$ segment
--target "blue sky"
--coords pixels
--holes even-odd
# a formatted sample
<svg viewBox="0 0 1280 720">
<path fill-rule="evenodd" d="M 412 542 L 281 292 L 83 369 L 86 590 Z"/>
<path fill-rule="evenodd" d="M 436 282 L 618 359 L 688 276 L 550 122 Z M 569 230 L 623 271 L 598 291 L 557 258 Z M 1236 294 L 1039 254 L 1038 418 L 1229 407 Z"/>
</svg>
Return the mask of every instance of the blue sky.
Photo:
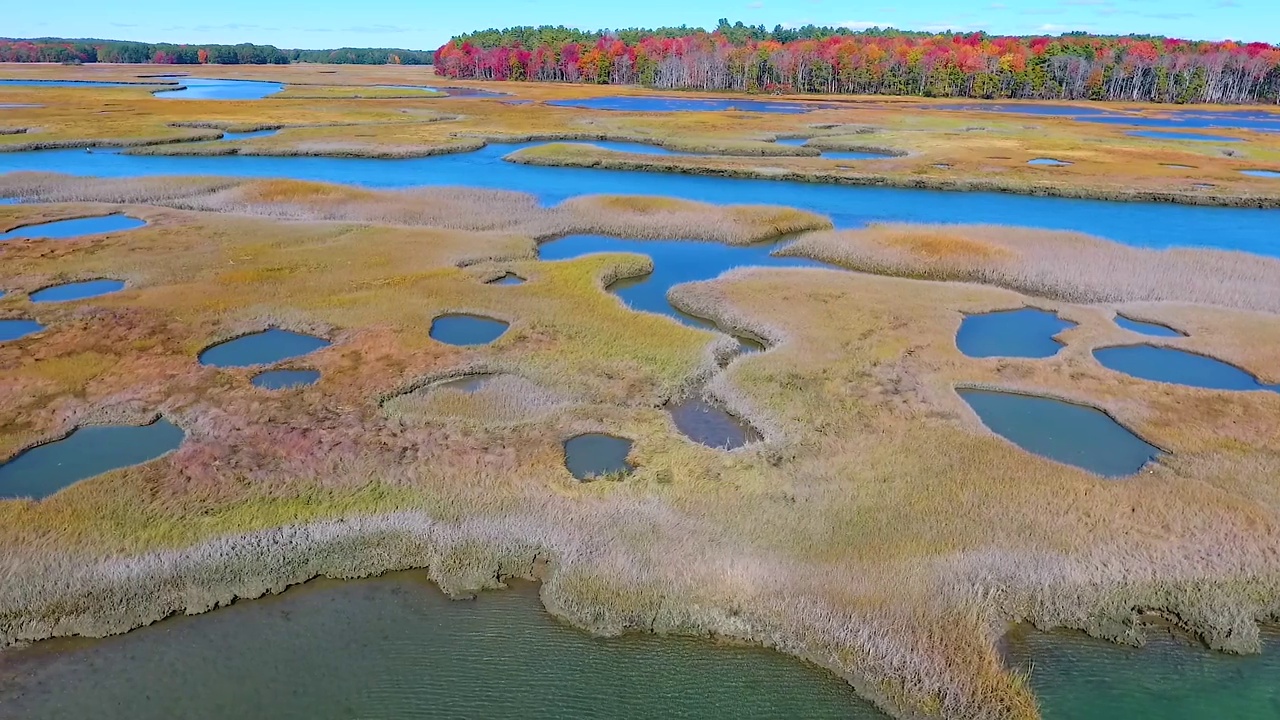
<svg viewBox="0 0 1280 720">
<path fill-rule="evenodd" d="M 515 25 L 562 24 L 586 29 L 685 24 L 710 27 L 721 17 L 762 25 L 830 24 L 858 28 L 880 25 L 922 30 L 982 30 L 998 34 L 1058 33 L 1071 30 L 1110 33 L 1145 32 L 1200 39 L 1231 39 L 1280 43 L 1280 0 L 908 0 L 697 0 L 645 0 L 638 2 L 571 0 L 369 0 L 361 3 L 350 0 L 220 0 L 216 2 L 184 2 L 180 0 L 59 0 L 49 3 L 7 0 L 0 32 L 11 37 L 64 36 L 200 43 L 250 42 L 290 47 L 382 46 L 432 50 L 454 34 L 474 29 Z"/>
</svg>

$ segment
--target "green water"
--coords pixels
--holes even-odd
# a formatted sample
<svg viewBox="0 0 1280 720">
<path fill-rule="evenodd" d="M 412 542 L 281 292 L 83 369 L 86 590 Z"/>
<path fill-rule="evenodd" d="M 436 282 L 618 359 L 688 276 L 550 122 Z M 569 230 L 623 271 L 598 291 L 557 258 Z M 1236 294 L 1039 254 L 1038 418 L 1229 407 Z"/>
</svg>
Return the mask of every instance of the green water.
<svg viewBox="0 0 1280 720">
<path fill-rule="evenodd" d="M 1153 633 L 1143 649 L 1121 646 L 1075 633 L 1019 633 L 1007 646 L 1009 666 L 1030 671 L 1031 686 L 1039 699 L 1044 720 L 1274 720 L 1280 717 L 1280 633 L 1273 630 L 1264 635 L 1264 649 L 1261 655 L 1240 656 L 1217 653 L 1164 632 Z"/>
<path fill-rule="evenodd" d="M 533 585 L 481 595 L 476 601 L 450 601 L 417 574 L 402 573 L 375 580 L 310 583 L 275 597 L 239 603 L 201 616 L 176 618 L 111 639 L 50 641 L 0 658 L 0 718 L 32 720 L 203 720 L 246 719 L 367 720 L 378 718 L 596 718 L 648 720 L 652 718 L 797 718 L 886 719 L 838 677 L 785 655 L 757 648 L 719 646 L 709 641 L 641 635 L 617 639 L 597 639 L 561 624 L 542 610 Z"/>
</svg>

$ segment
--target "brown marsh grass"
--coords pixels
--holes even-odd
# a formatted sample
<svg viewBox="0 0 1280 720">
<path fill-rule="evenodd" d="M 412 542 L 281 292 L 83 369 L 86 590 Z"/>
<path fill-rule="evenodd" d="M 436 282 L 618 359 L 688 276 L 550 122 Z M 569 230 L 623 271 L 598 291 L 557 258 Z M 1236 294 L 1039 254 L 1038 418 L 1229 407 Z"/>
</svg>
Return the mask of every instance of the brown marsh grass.
<svg viewBox="0 0 1280 720">
<path fill-rule="evenodd" d="M 6 454 L 94 419 L 163 413 L 189 433 L 184 447 L 161 461 L 92 478 L 40 502 L 0 502 L 0 565 L 10 580 L 0 592 L 0 626 L 6 643 L 55 635 L 116 633 L 174 612 L 197 612 L 323 574 L 342 578 L 421 566 L 451 592 L 496 586 L 505 575 L 545 577 L 544 599 L 551 611 L 595 631 L 709 632 L 770 645 L 830 666 L 888 709 L 946 717 L 1035 718 L 1034 702 L 1023 680 L 1003 670 L 995 644 L 1006 622 L 1023 618 L 1133 642 L 1133 608 L 1164 611 L 1217 647 L 1249 651 L 1277 580 L 1275 520 L 1280 396 L 1156 386 L 1106 371 L 1092 362 L 1088 350 L 1128 336 L 1110 323 L 1110 307 L 1052 304 L 1078 323 L 1060 357 L 1043 362 L 964 359 L 952 344 L 961 313 L 1018 306 L 1028 299 L 1005 289 L 813 270 L 746 271 L 672 292 L 678 306 L 768 340 L 773 350 L 735 359 L 713 384 L 717 394 L 771 439 L 731 455 L 689 443 L 672 424 L 662 405 L 713 371 L 721 339 L 654 315 L 630 312 L 602 289 L 612 280 L 648 270 L 641 256 L 599 255 L 566 262 L 535 263 L 533 237 L 513 233 L 282 219 L 136 205 L 124 208 L 151 224 L 128 233 L 65 241 L 18 241 L 3 248 L 15 296 L 66 273 L 131 278 L 130 290 L 77 307 L 32 307 L 48 333 L 0 347 L 0 451 Z M 1028 455 L 986 431 L 952 390 L 962 382 L 1053 394 L 1101 406 L 1171 454 L 1142 475 L 1117 483 Z M 318 385 L 268 398 L 247 383 L 251 371 L 201 368 L 194 356 L 209 343 L 268 325 L 320 333 L 334 342 L 305 361 L 323 373 Z M 1150 302 L 1124 308 L 1205 330 L 1190 341 L 1248 350 L 1251 338 L 1280 333 L 1275 316 Z M 563 467 L 562 439 L 589 430 L 632 437 L 637 473 L 622 483 L 575 484 Z M 229 188 L 253 204 L 322 207 L 384 193 L 305 183 L 254 181 Z M 513 322 L 490 348 L 458 349 L 426 338 L 431 317 L 450 311 L 483 312 Z M 424 385 L 478 369 L 520 377 L 472 395 Z M 11 224 L 120 206 L 24 205 L 0 210 Z M 486 286 L 466 265 L 489 260 L 518 271 L 529 282 L 515 287 Z M 668 212 L 668 203 L 609 199 L 600 211 Z M 1255 345 L 1236 361 L 1256 372 L 1268 357 Z M 937 255 L 950 246 L 929 241 L 910 246 Z M 476 195 L 452 197 L 462 216 Z"/>
<path fill-rule="evenodd" d="M 30 201 L 133 202 L 153 193 L 152 203 L 177 208 L 293 219 L 377 223 L 478 231 L 498 230 L 521 233 L 539 239 L 570 234 L 602 234 L 641 239 L 682 238 L 746 245 L 800 232 L 831 229 L 830 220 L 814 213 L 776 206 L 724 206 L 670 198 L 598 195 L 574 197 L 548 209 L 541 206 L 535 196 L 518 192 L 455 187 L 438 187 L 390 191 L 293 180 L 232 180 L 197 178 L 141 178 L 125 180 L 83 178 L 35 173 L 15 173 L 0 177 L 0 195 L 20 197 Z"/>
<path fill-rule="evenodd" d="M 1203 249 L 1154 250 L 1131 247 L 1079 233 L 1000 226 L 878 224 L 859 230 L 807 234 L 779 253 L 808 257 L 859 271 L 942 281 L 975 282 L 1003 287 L 1036 296 L 1077 303 L 1179 302 L 1280 313 L 1280 261 L 1240 252 Z"/>
</svg>

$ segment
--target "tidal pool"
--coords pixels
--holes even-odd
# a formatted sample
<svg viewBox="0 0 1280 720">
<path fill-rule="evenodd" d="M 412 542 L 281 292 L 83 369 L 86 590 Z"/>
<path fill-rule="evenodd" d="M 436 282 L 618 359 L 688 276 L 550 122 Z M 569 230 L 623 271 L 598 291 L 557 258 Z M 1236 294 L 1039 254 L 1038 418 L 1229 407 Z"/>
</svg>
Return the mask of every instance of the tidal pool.
<svg viewBox="0 0 1280 720">
<path fill-rule="evenodd" d="M 492 318 L 470 314 L 452 313 L 436 317 L 433 321 L 429 333 L 430 337 L 440 342 L 457 346 L 467 346 L 486 345 L 492 343 L 505 333 L 509 326 L 509 323 Z"/>
<path fill-rule="evenodd" d="M 1148 130 L 1150 131 L 1132 131 L 1125 134 L 1131 136 L 1156 139 L 1213 142 L 1243 142 L 1242 138 L 1237 138 L 1218 135 Z"/>
<path fill-rule="evenodd" d="M 69 283 L 48 287 L 35 292 L 30 295 L 31 302 L 42 303 L 51 302 L 51 303 L 72 301 L 97 297 L 121 291 L 126 287 L 124 281 L 105 279 Z"/>
<path fill-rule="evenodd" d="M 0 342 L 15 340 L 37 333 L 45 329 L 43 325 L 35 321 L 27 319 L 0 319 Z"/>
<path fill-rule="evenodd" d="M 1241 173 L 1245 175 L 1263 178 L 1280 178 L 1280 171 L 1260 169 L 1255 169 L 1251 170 L 1242 170 Z"/>
<path fill-rule="evenodd" d="M 1089 637 L 1081 633 L 1042 633 L 1020 628 L 1005 640 L 1005 657 L 1009 667 L 1027 673 L 1045 720 L 1131 720 L 1144 719 L 1175 720 L 1260 720 L 1280 717 L 1280 635 L 1274 628 L 1263 631 L 1263 654 L 1242 656 L 1214 652 L 1166 632 L 1152 632 L 1144 648 L 1122 646 Z"/>
<path fill-rule="evenodd" d="M 589 433 L 574 437 L 564 442 L 567 468 L 574 477 L 581 481 L 588 481 L 604 477 L 630 474 L 634 468 L 625 460 L 633 444 L 631 440 L 601 433 Z"/>
<path fill-rule="evenodd" d="M 520 285 L 526 282 L 525 279 L 511 272 L 508 272 L 503 275 L 492 280 L 487 281 L 487 284 L 493 285 L 506 286 Z"/>
<path fill-rule="evenodd" d="M 279 133 L 280 129 L 267 129 L 263 130 L 244 132 L 228 132 L 224 131 L 220 141 L 227 142 L 245 140 L 256 138 L 273 136 Z"/>
<path fill-rule="evenodd" d="M 117 469 L 151 461 L 177 448 L 185 437 L 184 431 L 163 418 L 146 426 L 87 426 L 78 428 L 64 439 L 31 448 L 0 465 L 0 498 L 44 498 L 76 482 Z"/>
<path fill-rule="evenodd" d="M 273 328 L 268 330 L 238 337 L 212 346 L 200 353 L 199 360 L 202 365 L 226 368 L 273 364 L 284 360 L 303 356 L 330 345 L 329 341 L 319 337 Z"/>
<path fill-rule="evenodd" d="M 179 81 L 180 87 L 170 90 L 162 90 L 155 93 L 156 98 L 191 100 L 259 100 L 282 91 L 285 87 L 281 83 L 245 80 L 212 79 L 183 77 Z"/>
<path fill-rule="evenodd" d="M 481 389 L 487 383 L 495 377 L 495 374 L 475 374 L 463 376 L 458 378 L 441 382 L 433 385 L 431 389 L 449 389 L 469 394 Z"/>
<path fill-rule="evenodd" d="M 831 108 L 840 106 L 826 103 L 788 102 L 733 98 L 724 99 L 712 98 L 692 98 L 629 96 L 615 96 L 574 100 L 551 100 L 546 105 L 613 111 L 644 112 L 708 112 L 736 110 L 765 113 L 800 114 L 814 110 Z"/>
<path fill-rule="evenodd" d="M 714 327 L 711 323 L 675 310 L 666 299 L 667 293 L 675 285 L 714 278 L 733 268 L 745 266 L 780 267 L 830 267 L 806 258 L 776 256 L 771 254 L 777 247 L 777 243 L 764 243 L 745 246 L 731 246 L 710 242 L 693 242 L 685 240 L 625 240 L 595 235 L 575 235 L 546 242 L 539 246 L 539 257 L 543 260 L 564 260 L 602 252 L 622 252 L 646 255 L 653 259 L 654 269 L 649 275 L 620 280 L 610 285 L 608 290 L 618 295 L 628 307 L 634 310 L 659 313 L 696 327 Z"/>
<path fill-rule="evenodd" d="M 970 406 L 989 429 L 1027 451 L 1062 463 L 1072 465 L 1105 477 L 1121 477 L 1134 474 L 1160 453 L 1160 449 L 1143 440 L 1103 412 L 1093 408 L 1044 397 L 992 390 L 958 389 L 958 393 Z"/>
<path fill-rule="evenodd" d="M 547 205 L 585 194 L 619 194 L 667 196 L 720 204 L 781 204 L 828 215 L 838 228 L 854 228 L 877 222 L 1000 224 L 1016 217 L 1018 225 L 1089 233 L 1134 246 L 1156 248 L 1195 246 L 1237 250 L 1274 257 L 1280 255 L 1280 247 L 1274 241 L 1280 210 L 1038 197 L 1007 193 L 957 192 L 851 186 L 583 168 L 536 167 L 502 161 L 512 151 L 545 143 L 491 144 L 473 153 L 396 160 L 357 158 L 230 156 L 149 156 L 63 150 L 0 153 L 0 173 L 26 170 L 119 178 L 162 175 L 217 175 L 300 179 L 386 188 L 455 185 L 462 176 L 469 186 L 531 192 Z"/>
<path fill-rule="evenodd" d="M 254 376 L 251 381 L 254 386 L 269 390 L 283 390 L 312 385 L 318 381 L 320 374 L 317 370 L 282 369 L 265 371 Z"/>
<path fill-rule="evenodd" d="M 552 618 L 539 604 L 536 584 L 515 582 L 510 590 L 481 593 L 474 601 L 452 601 L 417 573 L 398 573 L 374 579 L 350 581 L 317 580 L 269 598 L 239 602 L 199 616 L 179 616 L 123 635 L 99 640 L 69 639 L 43 642 L 9 654 L 0 675 L 0 718 L 59 720 L 221 720 L 234 717 L 345 720 L 356 718 L 488 718 L 648 720 L 652 718 L 707 718 L 849 720 L 888 720 L 834 674 L 766 649 L 719 645 L 703 640 L 643 635 L 604 639 L 591 637 Z M 156 678 L 188 678 L 192 682 L 157 682 Z"/>
<path fill-rule="evenodd" d="M 849 160 L 885 159 L 894 158 L 893 154 L 865 151 L 832 151 L 819 149 L 820 157 L 826 159 Z M 805 145 L 809 140 L 805 138 L 783 138 L 773 141 L 777 144 L 800 147 Z"/>
<path fill-rule="evenodd" d="M 1026 164 L 1036 166 L 1061 167 L 1069 166 L 1073 163 L 1059 160 L 1051 158 L 1037 158 L 1028 161 Z"/>
<path fill-rule="evenodd" d="M 761 439 L 760 434 L 749 424 L 700 396 L 695 395 L 667 408 L 678 429 L 689 439 L 712 448 L 731 450 Z"/>
<path fill-rule="evenodd" d="M 1280 393 L 1280 385 L 1268 385 L 1260 383 L 1257 378 L 1235 366 L 1211 357 L 1181 350 L 1144 344 L 1098 348 L 1092 352 L 1098 362 L 1107 368 L 1142 379 L 1209 389 L 1239 391 L 1266 390 Z"/>
<path fill-rule="evenodd" d="M 1077 325 L 1072 322 L 1061 319 L 1054 313 L 1032 308 L 965 315 L 956 337 L 957 346 L 965 356 L 980 358 L 999 357 L 1047 358 L 1057 354 L 1063 345 L 1054 338 L 1060 333 Z"/>
<path fill-rule="evenodd" d="M 1158 337 L 1186 337 L 1185 333 L 1163 324 L 1136 320 L 1117 314 L 1114 319 L 1117 326 L 1138 333 Z"/>
<path fill-rule="evenodd" d="M 48 222 L 22 226 L 6 233 L 0 234 L 0 241 L 31 238 L 65 239 L 83 236 L 132 230 L 145 226 L 147 222 L 122 214 L 99 216 Z"/>
</svg>

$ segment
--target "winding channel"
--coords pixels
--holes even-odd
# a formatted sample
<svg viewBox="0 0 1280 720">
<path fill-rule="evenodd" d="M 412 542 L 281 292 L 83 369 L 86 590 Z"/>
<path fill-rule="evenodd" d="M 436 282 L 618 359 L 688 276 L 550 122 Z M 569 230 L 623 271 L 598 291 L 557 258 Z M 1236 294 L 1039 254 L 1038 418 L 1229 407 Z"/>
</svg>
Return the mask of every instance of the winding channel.
<svg viewBox="0 0 1280 720">
<path fill-rule="evenodd" d="M 719 204 L 765 204 L 789 206 L 828 215 L 838 228 L 853 228 L 876 222 L 943 223 L 992 223 L 1084 232 L 1142 248 L 1206 247 L 1280 256 L 1280 210 L 1038 197 L 988 192 L 959 192 L 847 186 L 776 180 L 737 179 L 665 173 L 533 166 L 503 161 L 507 154 L 546 143 L 492 144 L 475 152 L 400 160 L 349 158 L 240 156 L 148 156 L 64 150 L 0 153 L 0 172 L 33 171 L 113 178 L 165 175 L 212 175 L 285 178 L 387 188 L 459 185 L 526 192 L 549 204 L 586 194 L 660 195 Z M 763 166 L 785 165 L 785 159 L 760 159 Z"/>
</svg>

